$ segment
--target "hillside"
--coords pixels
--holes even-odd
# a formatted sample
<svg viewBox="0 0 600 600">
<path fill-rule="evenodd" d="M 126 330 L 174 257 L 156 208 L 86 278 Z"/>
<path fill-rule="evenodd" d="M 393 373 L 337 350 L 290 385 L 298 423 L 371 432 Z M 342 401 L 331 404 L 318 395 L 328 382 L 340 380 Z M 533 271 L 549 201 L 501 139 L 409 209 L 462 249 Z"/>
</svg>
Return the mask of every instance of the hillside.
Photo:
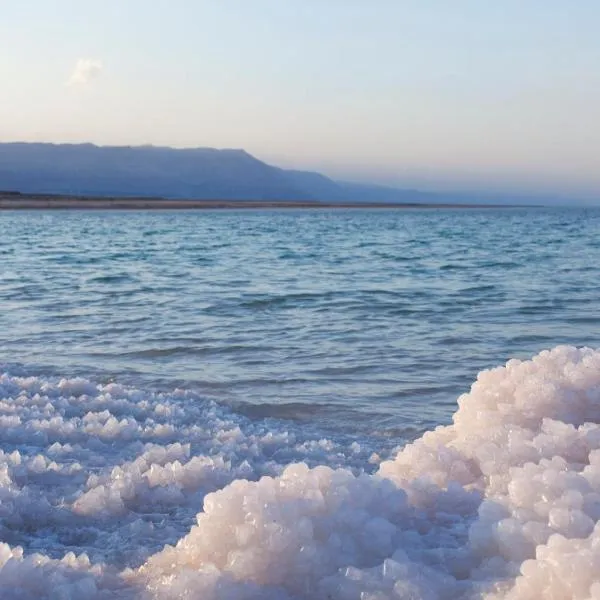
<svg viewBox="0 0 600 600">
<path fill-rule="evenodd" d="M 83 196 L 155 197 L 178 199 L 208 199 L 250 201 L 407 202 L 418 193 L 383 188 L 341 183 L 315 172 L 286 170 L 266 164 L 242 150 L 219 150 L 210 148 L 178 149 L 148 146 L 132 147 L 103 147 L 86 144 L 0 143 L 0 190 L 34 194 L 69 194 Z"/>
<path fill-rule="evenodd" d="M 268 199 L 311 200 L 311 194 L 295 186 L 285 173 L 258 160 L 242 150 L 217 150 L 208 148 L 179 150 L 146 146 L 142 147 L 100 147 L 89 144 L 79 145 L 65 145 L 12 143 L 0 145 L 0 189 L 19 191 L 25 193 L 44 193 L 90 195 L 140 196 L 180 198 L 243 200 L 264 200 Z"/>
<path fill-rule="evenodd" d="M 90 144 L 0 143 L 0 191 L 14 191 L 26 194 L 51 194 L 83 196 L 148 197 L 172 199 L 296 202 L 360 203 L 501 204 L 542 203 L 544 199 L 520 198 L 475 194 L 437 193 L 337 181 L 315 172 L 287 170 L 268 165 L 242 150 L 205 148 L 181 149 L 149 146 L 127 147 L 98 146 Z"/>
</svg>

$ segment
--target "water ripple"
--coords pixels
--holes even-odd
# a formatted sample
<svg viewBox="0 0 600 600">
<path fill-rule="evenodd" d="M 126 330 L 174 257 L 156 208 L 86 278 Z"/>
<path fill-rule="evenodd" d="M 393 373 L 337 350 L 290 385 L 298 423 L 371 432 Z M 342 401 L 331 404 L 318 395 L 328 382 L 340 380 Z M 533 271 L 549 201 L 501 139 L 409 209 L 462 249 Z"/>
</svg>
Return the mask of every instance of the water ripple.
<svg viewBox="0 0 600 600">
<path fill-rule="evenodd" d="M 480 369 L 498 364 L 513 356 L 526 357 L 558 343 L 599 346 L 600 210 L 510 210 L 304 211 L 102 212 L 4 212 L 0 217 L 0 362 L 25 365 L 43 371 L 121 381 L 145 388 L 184 386 L 255 416 L 312 420 L 342 434 L 358 432 L 386 437 L 396 431 L 416 431 L 449 419 L 457 399 Z"/>
</svg>

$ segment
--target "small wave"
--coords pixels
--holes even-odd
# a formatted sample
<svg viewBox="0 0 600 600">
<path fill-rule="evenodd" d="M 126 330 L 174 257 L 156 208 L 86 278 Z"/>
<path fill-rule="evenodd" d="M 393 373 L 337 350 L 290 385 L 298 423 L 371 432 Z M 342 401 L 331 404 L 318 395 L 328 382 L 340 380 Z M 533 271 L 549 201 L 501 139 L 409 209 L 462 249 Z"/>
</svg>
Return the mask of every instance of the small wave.
<svg viewBox="0 0 600 600">
<path fill-rule="evenodd" d="M 439 270 L 442 271 L 447 271 L 466 270 L 473 269 L 473 264 L 451 263 L 440 265 Z"/>
<path fill-rule="evenodd" d="M 483 262 L 480 266 L 486 269 L 492 270 L 510 270 L 519 268 L 523 266 L 522 263 L 517 262 L 513 261 L 486 261 L 488 262 Z"/>
<path fill-rule="evenodd" d="M 539 303 L 537 304 L 533 304 L 523 305 L 517 308 L 516 311 L 519 315 L 529 316 L 542 315 L 547 315 L 550 311 L 555 310 L 560 310 L 564 308 L 563 304 L 545 303 Z"/>
<path fill-rule="evenodd" d="M 465 288 L 461 290 L 460 294 L 469 294 L 487 292 L 497 292 L 498 290 L 497 286 L 492 284 L 479 284 L 481 285 L 476 285 Z"/>
<path fill-rule="evenodd" d="M 339 293 L 335 292 L 324 292 L 320 293 L 294 293 L 282 295 L 272 295 L 264 297 L 250 298 L 240 301 L 239 306 L 243 308 L 247 308 L 255 310 L 261 310 L 285 306 L 290 306 L 294 307 L 300 304 L 314 303 L 334 298 Z"/>
<path fill-rule="evenodd" d="M 327 404 L 295 402 L 279 403 L 260 403 L 260 404 L 240 402 L 231 403 L 232 408 L 237 412 L 251 418 L 266 419 L 264 418 L 299 420 L 300 421 L 311 421 L 317 416 L 324 413 L 339 413 L 340 407 L 336 405 Z"/>
<path fill-rule="evenodd" d="M 89 284 L 92 283 L 108 284 L 137 282 L 137 278 L 127 273 L 120 273 L 118 274 L 114 274 L 100 275 L 90 278 L 85 282 Z"/>
<path fill-rule="evenodd" d="M 196 357 L 220 355 L 233 355 L 238 356 L 249 353 L 254 353 L 262 351 L 268 352 L 272 350 L 272 347 L 253 345 L 231 344 L 229 345 L 209 345 L 205 346 L 183 345 L 161 348 L 154 347 L 115 353 L 113 356 L 123 358 L 138 358 L 143 359 L 164 358 L 180 356 L 189 357 Z M 106 356 L 106 351 L 101 355 Z"/>
</svg>

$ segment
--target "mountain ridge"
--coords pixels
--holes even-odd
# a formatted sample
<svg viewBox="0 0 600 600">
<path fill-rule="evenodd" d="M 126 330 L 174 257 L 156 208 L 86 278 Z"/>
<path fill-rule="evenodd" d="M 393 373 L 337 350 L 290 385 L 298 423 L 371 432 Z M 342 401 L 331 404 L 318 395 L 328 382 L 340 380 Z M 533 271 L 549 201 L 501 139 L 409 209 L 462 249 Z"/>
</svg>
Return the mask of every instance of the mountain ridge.
<svg viewBox="0 0 600 600">
<path fill-rule="evenodd" d="M 0 142 L 0 190 L 34 194 L 58 194 L 80 196 L 111 196 L 201 200 L 301 202 L 346 202 L 404 204 L 421 203 L 528 204 L 542 204 L 542 198 L 531 197 L 450 192 L 432 192 L 334 180 L 318 172 L 279 168 L 260 160 L 243 149 L 202 147 L 177 149 L 164 146 L 101 146 L 90 143 L 56 143 Z"/>
</svg>

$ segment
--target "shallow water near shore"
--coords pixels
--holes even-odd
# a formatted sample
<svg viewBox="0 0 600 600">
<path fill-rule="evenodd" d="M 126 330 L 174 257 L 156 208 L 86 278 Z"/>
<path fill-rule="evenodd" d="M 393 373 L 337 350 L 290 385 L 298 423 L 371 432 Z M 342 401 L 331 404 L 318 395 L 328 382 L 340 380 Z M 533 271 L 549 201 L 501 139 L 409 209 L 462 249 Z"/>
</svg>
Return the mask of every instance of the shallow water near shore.
<svg viewBox="0 0 600 600">
<path fill-rule="evenodd" d="M 593 578 L 600 489 L 596 469 L 600 415 L 600 354 L 564 347 L 483 375 L 458 410 L 457 397 L 468 390 L 480 371 L 560 345 L 599 347 L 600 211 L 588 209 L 419 210 L 135 212 L 7 212 L 0 215 L 0 371 L 7 373 L 0 380 L 0 565 L 0 598 L 327 598 L 377 600 L 383 598 L 542 597 L 549 575 L 565 598 L 594 597 L 600 590 Z M 575 554 L 583 556 L 579 574 L 553 571 L 556 560 L 570 562 Z"/>
<path fill-rule="evenodd" d="M 252 418 L 276 417 L 320 424 L 339 434 L 380 433 L 382 438 L 415 435 L 451 418 L 457 395 L 466 390 L 479 371 L 512 357 L 525 357 L 556 344 L 597 345 L 600 316 L 597 305 L 600 264 L 600 210 L 449 210 L 397 211 L 227 211 L 155 213 L 16 212 L 0 214 L 1 299 L 0 342 L 3 363 L 15 363 L 35 373 L 85 377 L 165 390 L 178 386 L 223 403 Z"/>
</svg>

